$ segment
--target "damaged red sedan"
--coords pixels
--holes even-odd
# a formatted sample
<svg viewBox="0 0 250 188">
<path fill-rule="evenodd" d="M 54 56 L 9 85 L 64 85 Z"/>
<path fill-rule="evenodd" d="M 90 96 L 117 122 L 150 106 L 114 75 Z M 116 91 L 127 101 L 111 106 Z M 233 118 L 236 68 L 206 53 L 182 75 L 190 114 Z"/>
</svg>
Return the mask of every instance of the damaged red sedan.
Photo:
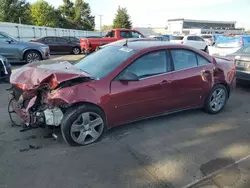
<svg viewBox="0 0 250 188">
<path fill-rule="evenodd" d="M 12 74 L 10 81 L 12 85 L 10 101 L 10 105 L 28 127 L 43 125 L 50 126 L 60 126 L 63 137 L 67 143 L 73 146 L 90 144 L 99 140 L 107 128 L 146 118 L 180 111 L 200 107 L 204 108 L 207 113 L 214 114 L 220 112 L 224 107 L 235 84 L 235 68 L 232 62 L 214 58 L 203 52 L 184 45 L 178 45 L 165 42 L 151 41 L 139 41 L 135 42 L 128 42 L 110 45 L 84 58 L 74 65 L 67 62 L 51 63 L 44 64 L 40 62 L 26 65 Z"/>
</svg>

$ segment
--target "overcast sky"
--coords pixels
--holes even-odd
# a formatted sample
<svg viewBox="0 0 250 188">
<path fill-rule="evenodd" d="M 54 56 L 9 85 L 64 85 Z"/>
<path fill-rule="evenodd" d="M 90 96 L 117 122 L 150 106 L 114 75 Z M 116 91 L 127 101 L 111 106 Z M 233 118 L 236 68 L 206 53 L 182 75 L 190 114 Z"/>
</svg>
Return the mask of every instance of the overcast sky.
<svg viewBox="0 0 250 188">
<path fill-rule="evenodd" d="M 102 19 L 102 23 L 106 25 L 112 24 L 112 21 L 119 5 L 128 9 L 128 12 L 131 17 L 134 27 L 141 26 L 139 27 L 146 26 L 162 26 L 162 27 L 166 26 L 167 19 L 175 18 L 198 19 L 210 20 L 227 21 L 237 21 L 239 27 L 244 27 L 250 30 L 250 21 L 249 17 L 250 7 L 250 0 L 153 0 L 155 1 L 147 0 L 85 0 L 90 4 L 91 10 L 94 15 L 98 15 L 99 14 L 103 15 Z M 62 4 L 62 0 L 46 0 L 55 7 L 57 7 Z M 99 18 L 100 17 L 96 16 L 96 27 L 99 28 Z M 27 0 L 30 2 L 33 2 L 37 0 Z"/>
</svg>

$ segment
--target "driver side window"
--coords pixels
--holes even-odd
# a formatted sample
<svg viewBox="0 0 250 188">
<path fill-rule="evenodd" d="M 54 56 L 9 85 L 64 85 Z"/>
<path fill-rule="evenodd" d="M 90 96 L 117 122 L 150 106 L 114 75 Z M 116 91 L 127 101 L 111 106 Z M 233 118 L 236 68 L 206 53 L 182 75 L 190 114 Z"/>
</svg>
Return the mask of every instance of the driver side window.
<svg viewBox="0 0 250 188">
<path fill-rule="evenodd" d="M 1 42 L 4 43 L 2 42 L 6 43 L 8 39 L 7 37 L 1 34 L 0 35 L 0 42 Z"/>
<path fill-rule="evenodd" d="M 156 51 L 148 53 L 147 54 L 140 57 L 136 60 L 123 71 L 124 72 L 131 72 L 135 74 L 140 78 L 138 79 L 142 79 L 160 74 L 166 73 L 171 71 L 171 65 L 169 59 L 168 57 L 167 59 L 167 54 L 165 50 L 161 50 L 163 51 Z"/>
</svg>

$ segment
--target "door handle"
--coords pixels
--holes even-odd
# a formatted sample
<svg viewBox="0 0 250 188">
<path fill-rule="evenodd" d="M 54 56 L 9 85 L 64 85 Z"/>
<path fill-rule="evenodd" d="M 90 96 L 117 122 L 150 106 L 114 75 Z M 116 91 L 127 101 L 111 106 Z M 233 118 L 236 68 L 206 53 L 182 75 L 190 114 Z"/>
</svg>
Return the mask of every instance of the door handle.
<svg viewBox="0 0 250 188">
<path fill-rule="evenodd" d="M 171 83 L 173 81 L 171 80 L 164 80 L 159 84 L 163 85 L 161 84 Z"/>
</svg>

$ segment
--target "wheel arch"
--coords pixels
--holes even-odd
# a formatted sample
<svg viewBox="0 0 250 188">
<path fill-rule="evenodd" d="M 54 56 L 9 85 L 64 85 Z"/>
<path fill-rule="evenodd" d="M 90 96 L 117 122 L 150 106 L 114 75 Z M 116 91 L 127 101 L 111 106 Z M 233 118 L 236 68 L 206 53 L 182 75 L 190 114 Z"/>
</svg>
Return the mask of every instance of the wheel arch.
<svg viewBox="0 0 250 188">
<path fill-rule="evenodd" d="M 81 101 L 83 102 L 77 102 L 72 104 L 68 109 L 71 109 L 72 110 L 78 106 L 82 105 L 93 106 L 101 110 L 104 116 L 104 117 L 107 124 L 107 117 L 105 112 L 102 107 L 94 103 L 85 101 Z"/>
<path fill-rule="evenodd" d="M 231 93 L 231 89 L 228 83 L 220 82 L 219 82 L 215 84 L 214 87 L 218 85 L 222 85 L 226 87 L 228 96 L 229 99 Z"/>
<path fill-rule="evenodd" d="M 23 60 L 25 60 L 25 57 L 27 53 L 31 51 L 35 51 L 35 52 L 39 53 L 39 54 L 41 57 L 42 60 L 43 58 L 42 54 L 39 50 L 35 49 L 27 49 L 23 51 Z"/>
</svg>

